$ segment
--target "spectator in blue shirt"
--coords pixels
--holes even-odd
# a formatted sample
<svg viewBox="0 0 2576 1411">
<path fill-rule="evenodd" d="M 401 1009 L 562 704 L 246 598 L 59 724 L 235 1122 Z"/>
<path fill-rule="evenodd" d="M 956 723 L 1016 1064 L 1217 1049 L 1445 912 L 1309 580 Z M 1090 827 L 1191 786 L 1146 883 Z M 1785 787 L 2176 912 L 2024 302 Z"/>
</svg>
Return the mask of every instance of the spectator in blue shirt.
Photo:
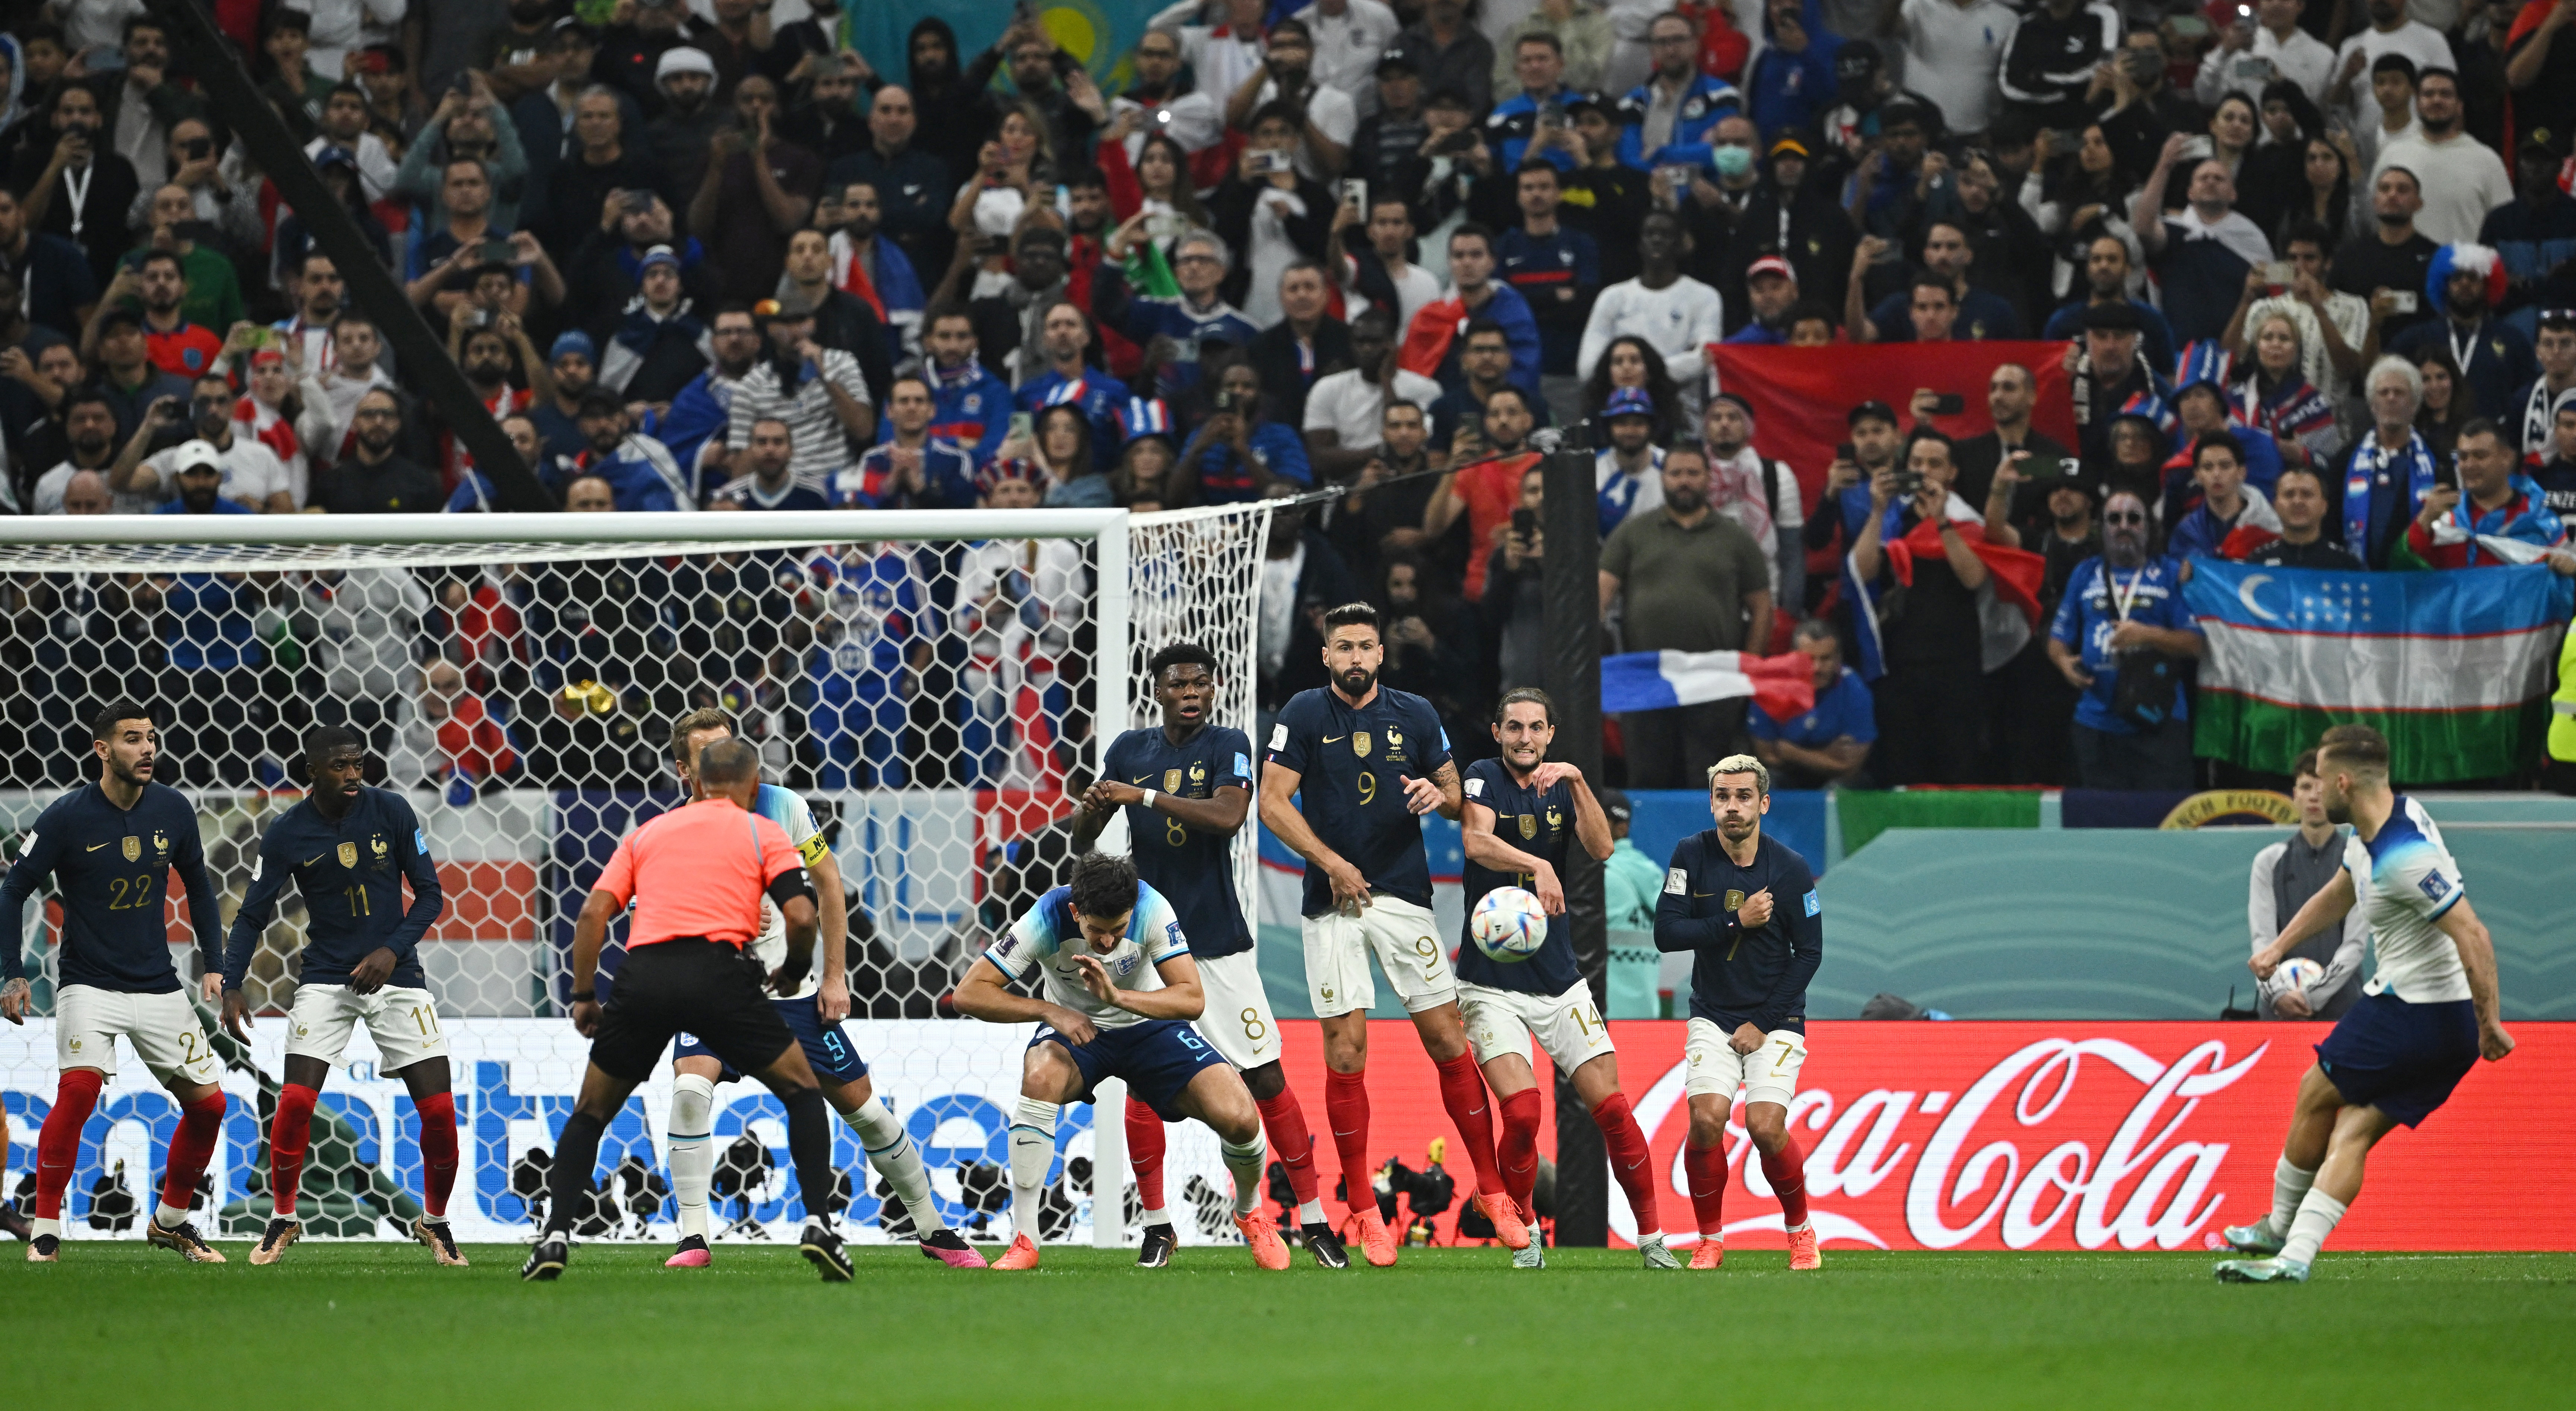
<svg viewBox="0 0 2576 1411">
<path fill-rule="evenodd" d="M 1259 375 L 1249 362 L 1237 360 L 1226 364 L 1212 402 L 1213 408 L 1165 481 L 1168 506 L 1235 503 L 1257 499 L 1275 482 L 1286 480 L 1301 488 L 1311 485 L 1312 474 L 1302 437 L 1295 427 L 1263 418 Z"/>
<path fill-rule="evenodd" d="M 2148 557 L 2148 515 L 2145 501 L 2135 493 L 2115 491 L 2105 504 L 2103 553 L 2077 566 L 2058 611 L 2047 648 L 2052 663 L 2081 692 L 2071 729 L 2076 783 L 2085 788 L 2178 792 L 2192 786 L 2192 757 L 2187 695 L 2172 672 L 2161 691 L 2119 689 L 2122 670 L 2170 672 L 2173 658 L 2198 659 L 2205 645 L 2181 599 L 2189 565 L 2171 557 Z"/>
<path fill-rule="evenodd" d="M 2192 449 L 2192 474 L 2201 491 L 2200 503 L 2179 519 L 2169 537 L 2168 550 L 2177 560 L 2200 556 L 2219 556 L 2226 539 L 2241 526 L 2279 532 L 2280 521 L 2260 492 L 2248 485 L 2246 446 L 2237 433 L 2216 430 L 2199 436 Z"/>
<path fill-rule="evenodd" d="M 1562 411 L 1573 412 L 1579 389 L 1575 384 L 1577 357 L 1594 298 L 1601 286 L 1598 248 L 1590 236 L 1560 224 L 1558 211 L 1562 183 L 1557 169 L 1544 160 L 1532 159 L 1519 165 L 1515 179 L 1523 225 L 1502 231 L 1496 243 L 1500 278 L 1527 302 L 1539 332 L 1542 378 L 1564 378 Z"/>
<path fill-rule="evenodd" d="M 1755 703 L 1746 719 L 1755 754 L 1771 769 L 1777 788 L 1810 789 L 1850 783 L 1865 762 L 1877 735 L 1873 694 L 1857 674 L 1843 665 L 1839 640 L 1831 626 L 1818 618 L 1800 621 L 1792 638 L 1795 648 L 1809 657 L 1813 668 L 1814 705 L 1807 713 L 1786 721 L 1776 719 Z"/>
<path fill-rule="evenodd" d="M 1836 103 L 1835 55 L 1842 42 L 1826 25 L 1819 0 L 1769 0 L 1764 14 L 1764 45 L 1747 73 L 1751 117 L 1760 133 L 1813 132 Z"/>
</svg>

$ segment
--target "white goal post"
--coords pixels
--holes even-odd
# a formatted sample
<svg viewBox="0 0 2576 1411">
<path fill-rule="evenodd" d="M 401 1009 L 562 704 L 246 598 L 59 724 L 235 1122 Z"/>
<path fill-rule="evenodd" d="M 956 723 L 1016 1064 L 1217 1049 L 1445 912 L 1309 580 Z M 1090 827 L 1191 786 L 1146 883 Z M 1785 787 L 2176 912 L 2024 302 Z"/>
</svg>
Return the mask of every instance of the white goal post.
<svg viewBox="0 0 2576 1411">
<path fill-rule="evenodd" d="M 488 1118 L 459 1175 L 459 1236 L 494 1238 L 525 1228 L 526 1203 L 508 1190 L 513 1155 L 552 1142 L 544 1107 L 577 1073 L 577 1046 L 561 1020 L 561 945 L 582 886 L 620 834 L 669 800 L 668 719 L 693 705 L 721 705 L 762 745 L 770 779 L 803 792 L 822 817 L 852 903 L 853 1036 L 927 1151 L 952 1224 L 978 1216 L 976 1122 L 1009 1108 L 1018 1064 L 972 1021 L 935 1018 L 934 1002 L 1014 908 L 1059 878 L 1071 783 L 1097 775 L 1109 740 L 1159 718 L 1141 678 L 1152 650 L 1197 639 L 1223 662 L 1217 719 L 1253 731 L 1261 556 L 1271 503 L 1138 515 L 1115 509 L 330 516 L 172 515 L 0 519 L 0 670 L 11 704 L 0 723 L 0 843 L 11 851 L 46 804 L 88 776 L 88 715 L 114 696 L 133 695 L 165 713 L 163 781 L 189 792 L 226 916 L 240 901 L 265 821 L 298 798 L 293 745 L 312 724 L 350 724 L 421 813 L 448 897 L 421 955 L 429 987 L 459 1032 L 459 1113 Z M 389 1232 L 418 1176 L 401 1085 L 355 1062 L 333 1078 L 344 1150 L 374 1155 L 333 1174 L 337 1234 Z M 266 1209 L 261 1097 L 276 1086 L 278 1024 L 229 1055 L 234 1105 L 208 1211 L 227 1230 Z M 1093 1221 L 1080 1160 L 1124 1185 L 1120 1114 L 1106 1091 L 1098 1122 L 1068 1114 L 1047 1234 L 1119 1243 L 1126 1221 Z M 34 1026 L 0 1036 L 0 1087 L 12 1119 L 0 1199 L 32 1165 L 35 1119 L 53 1094 L 51 1039 Z M 113 1085 L 132 1117 L 86 1144 L 67 1215 L 91 1215 L 91 1188 L 122 1160 L 158 1170 L 150 1078 L 129 1061 Z M 775 1158 L 744 1179 L 739 1218 L 765 1228 L 803 1208 L 760 1099 L 733 1085 L 734 1133 Z M 647 1237 L 664 1104 L 658 1077 L 633 1128 L 603 1147 L 602 1171 L 635 1161 L 622 1214 L 593 1238 Z M 272 1014 L 290 992 L 303 917 L 291 898 L 253 961 L 253 1004 Z M 22 921 L 39 1014 L 50 1014 L 56 955 L 40 898 Z M 1177 1131 L 1171 1175 L 1225 1183 L 1214 1144 Z M 880 1195 L 842 1133 L 852 1224 L 864 1226 Z M 1238 878 L 1248 917 L 1256 900 L 1257 814 L 1237 838 Z M 174 956 L 193 973 L 173 901 Z"/>
</svg>

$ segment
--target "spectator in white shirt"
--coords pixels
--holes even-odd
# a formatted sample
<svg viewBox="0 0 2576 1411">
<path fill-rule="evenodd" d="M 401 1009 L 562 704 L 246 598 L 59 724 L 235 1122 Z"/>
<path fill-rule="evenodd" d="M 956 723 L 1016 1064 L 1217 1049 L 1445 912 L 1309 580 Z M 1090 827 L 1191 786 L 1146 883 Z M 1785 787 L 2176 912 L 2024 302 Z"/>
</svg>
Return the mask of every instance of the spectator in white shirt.
<svg viewBox="0 0 2576 1411">
<path fill-rule="evenodd" d="M 1354 367 L 1319 378 L 1307 394 L 1301 429 L 1318 481 L 1344 481 L 1359 473 L 1382 445 L 1382 416 L 1391 385 L 1395 399 L 1427 407 L 1438 401 L 1443 391 L 1435 381 L 1397 366 L 1394 322 L 1384 310 L 1371 307 L 1358 315 L 1349 328 Z"/>
<path fill-rule="evenodd" d="M 1265 0 L 1180 0 L 1152 17 L 1147 27 L 1177 35 L 1194 74 L 1197 92 L 1221 98 L 1234 92 L 1245 80 L 1263 69 L 1262 36 Z"/>
<path fill-rule="evenodd" d="M 1340 91 L 1353 100 L 1362 119 L 1377 112 L 1375 69 L 1385 50 L 1393 46 L 1403 27 L 1390 8 L 1378 0 L 1316 0 L 1291 16 L 1309 27 L 1313 47 L 1312 74 L 1316 82 Z"/>
<path fill-rule="evenodd" d="M 2254 15 L 2241 18 L 2221 34 L 2221 43 L 2202 58 L 2194 83 L 2194 97 L 2204 106 L 2213 106 L 2225 92 L 2238 92 L 2260 104 L 2262 87 L 2277 79 L 2293 82 L 2322 108 L 2329 103 L 2328 91 L 2335 71 L 2335 51 L 2299 26 L 2305 0 L 2257 0 Z"/>
<path fill-rule="evenodd" d="M 1986 132 L 2001 104 L 2000 76 L 2002 61 L 2020 21 L 2017 12 L 2001 0 L 1903 0 L 1894 17 L 1904 57 L 1904 83 L 1939 106 L 1950 132 L 1970 134 Z"/>
<path fill-rule="evenodd" d="M 1248 76 L 1228 95 L 1226 116 L 1229 127 L 1250 127 L 1255 113 L 1277 102 L 1304 115 L 1293 155 L 1298 173 L 1311 180 L 1328 181 L 1340 175 L 1358 122 L 1356 104 L 1346 93 L 1318 82 L 1312 73 L 1313 37 L 1302 22 L 1288 18 L 1271 27 L 1263 67 Z"/>
<path fill-rule="evenodd" d="M 1640 277 L 1609 286 L 1598 295 L 1584 333 L 1577 361 L 1577 374 L 1587 379 L 1613 339 L 1625 334 L 1640 337 L 1660 354 L 1684 404 L 1684 425 L 1696 420 L 1705 368 L 1705 347 L 1724 338 L 1721 297 L 1715 289 L 1680 272 L 1680 262 L 1688 256 L 1691 239 L 1678 216 L 1666 210 L 1650 211 L 1640 223 L 1637 240 L 1641 269 Z"/>
<path fill-rule="evenodd" d="M 2419 132 L 2382 144 L 2373 174 L 2392 166 L 2403 166 L 2419 176 L 2424 204 L 2416 219 L 2417 230 L 2437 244 L 2476 242 L 2488 212 L 2516 198 L 2511 177 L 2497 153 L 2463 130 L 2458 75 L 2445 67 L 2420 70 L 2416 97 Z"/>
<path fill-rule="evenodd" d="M 2369 27 L 2346 38 L 2337 54 L 2336 101 L 2355 121 L 2366 121 L 2374 106 L 2370 94 L 2370 67 L 2384 53 L 2399 53 L 2409 58 L 2419 72 L 2432 67 L 2456 70 L 2454 55 L 2443 32 L 2408 18 L 2405 0 L 2368 0 Z"/>
</svg>

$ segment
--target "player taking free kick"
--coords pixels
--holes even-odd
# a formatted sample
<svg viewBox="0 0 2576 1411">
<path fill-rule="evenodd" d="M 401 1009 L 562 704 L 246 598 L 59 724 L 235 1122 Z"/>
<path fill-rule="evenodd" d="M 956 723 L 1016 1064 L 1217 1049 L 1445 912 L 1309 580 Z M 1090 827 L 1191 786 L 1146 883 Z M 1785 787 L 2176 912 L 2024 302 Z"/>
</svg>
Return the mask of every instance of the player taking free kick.
<svg viewBox="0 0 2576 1411">
<path fill-rule="evenodd" d="M 1367 1018 L 1376 994 L 1368 963 L 1373 953 L 1406 1008 L 1438 1073 L 1441 1097 L 1470 1157 L 1478 1185 L 1473 1198 L 1508 1248 L 1523 1249 L 1531 1239 L 1497 1167 L 1486 1090 L 1467 1041 L 1455 981 L 1431 911 L 1431 885 L 1418 816 L 1435 810 L 1454 820 L 1461 812 L 1461 785 L 1436 713 L 1424 698 L 1378 686 L 1383 647 L 1377 609 L 1362 601 L 1326 612 L 1323 657 L 1332 685 L 1300 692 L 1287 703 L 1274 726 L 1260 787 L 1262 823 L 1305 860 L 1302 933 L 1312 1008 L 1321 1021 L 1327 1067 L 1326 1105 L 1345 1181 L 1345 1198 L 1370 1265 L 1393 1265 L 1397 1248 L 1375 1204 L 1368 1153 Z"/>
<path fill-rule="evenodd" d="M 444 1214 L 460 1159 L 446 1043 L 417 953 L 420 941 L 443 908 L 442 892 L 418 817 L 403 794 L 364 786 L 364 746 L 358 734 L 342 726 L 322 726 L 307 734 L 304 751 L 312 785 L 306 797 L 279 816 L 263 835 L 250 886 L 228 933 L 222 976 L 223 1027 L 245 1043 L 251 1022 L 244 985 L 252 958 L 290 878 L 301 892 L 307 915 L 306 947 L 290 1015 L 283 1076 L 270 1134 L 272 1216 L 250 1257 L 253 1265 L 275 1264 L 301 1235 L 296 1209 L 313 1113 L 330 1068 L 339 1061 L 355 1025 L 364 1022 L 381 1055 L 381 1068 L 405 1081 L 418 1117 L 426 1215 L 410 1231 L 441 1265 L 465 1267 Z M 413 895 L 407 907 L 401 893 L 407 879 Z"/>
<path fill-rule="evenodd" d="M 1319 1265 L 1346 1269 L 1348 1256 L 1317 1200 L 1312 1136 L 1282 1067 L 1278 1029 L 1238 899 L 1230 844 L 1250 807 L 1251 747 L 1242 731 L 1209 723 L 1217 693 L 1216 658 L 1196 643 L 1180 643 L 1158 650 L 1148 663 L 1150 691 L 1163 716 L 1160 728 L 1125 731 L 1109 746 L 1102 779 L 1085 794 L 1074 834 L 1076 852 L 1087 850 L 1122 807 L 1128 815 L 1131 854 L 1141 879 L 1171 903 L 1184 929 L 1206 998 L 1197 1029 L 1241 1074 L 1262 1115 L 1269 1142 L 1288 1177 L 1306 1244 Z M 1166 1265 L 1178 1240 L 1163 1198 L 1164 1123 L 1151 1107 L 1131 1093 L 1124 1112 L 1129 1158 L 1145 1211 L 1140 1266 Z"/>
<path fill-rule="evenodd" d="M 1686 1046 L 1686 1092 L 1690 1114 L 1684 1161 L 1700 1238 L 1688 1267 L 1714 1270 L 1723 1262 L 1723 1202 L 1729 1167 L 1724 1145 L 1727 1120 L 1739 1086 L 1746 1105 L 1744 1124 L 1781 1206 L 1794 1271 L 1821 1266 L 1804 1190 L 1804 1154 L 1787 1127 L 1787 1112 L 1806 1053 L 1804 1006 L 1807 988 L 1821 961 L 1821 907 L 1810 868 L 1796 852 L 1763 835 L 1761 820 L 1770 805 L 1768 769 L 1751 755 L 1732 755 L 1709 770 L 1711 812 L 1717 828 L 1682 839 L 1675 848 L 1655 914 L 1654 935 L 1659 952 L 1695 951 Z"/>
<path fill-rule="evenodd" d="M 805 800 L 789 790 L 763 783 L 755 793 L 752 811 L 780 826 L 808 868 L 817 893 L 822 962 L 788 993 L 770 1001 L 798 1041 L 828 1100 L 858 1137 L 871 1165 L 883 1175 L 913 1220 L 923 1254 L 957 1268 L 981 1268 L 985 1260 L 942 1222 L 919 1149 L 885 1103 L 874 1096 L 868 1070 L 839 1025 L 850 1009 L 846 978 L 847 909 L 836 861 Z M 714 1160 L 711 1134 L 716 1086 L 742 1076 L 692 1034 L 681 1033 L 674 1048 L 674 1088 L 669 1117 L 670 1168 L 681 1238 L 666 1267 L 704 1267 L 711 1263 L 709 1206 Z M 731 719 L 723 711 L 710 707 L 690 711 L 673 723 L 674 766 L 693 802 L 711 797 L 696 773 L 696 753 L 706 745 L 735 738 Z M 784 965 L 788 949 L 784 920 L 774 901 L 761 901 L 762 930 L 752 948 L 764 973 Z"/>
<path fill-rule="evenodd" d="M 1468 766 L 1463 785 L 1464 894 L 1470 927 L 1477 902 L 1496 888 L 1519 887 L 1534 892 L 1551 919 L 1545 943 L 1526 959 L 1508 964 L 1487 956 L 1465 932 L 1458 953 L 1459 998 L 1466 1032 L 1503 1117 L 1497 1160 L 1508 1191 L 1526 1220 L 1532 1220 L 1542 1102 L 1528 1048 L 1533 1034 L 1559 1072 L 1567 1073 L 1603 1135 L 1613 1170 L 1630 1204 L 1646 1268 L 1679 1268 L 1661 1233 L 1649 1146 L 1620 1087 L 1614 1045 L 1587 983 L 1577 970 L 1561 877 L 1570 844 L 1578 840 L 1595 861 L 1608 858 L 1613 847 L 1608 819 L 1575 765 L 1545 761 L 1556 727 L 1552 702 L 1541 690 L 1523 687 L 1506 692 L 1497 702 L 1492 732 L 1502 754 Z M 1516 1267 L 1545 1267 L 1542 1245 L 1534 1238 L 1513 1256 Z"/>
<path fill-rule="evenodd" d="M 1234 1220 L 1261 1268 L 1282 1271 L 1290 1264 L 1285 1243 L 1261 1208 L 1264 1153 L 1259 1112 L 1242 1078 L 1188 1023 L 1202 1013 L 1205 993 L 1182 926 L 1169 901 L 1140 880 L 1130 859 L 1094 852 L 1077 859 L 1069 883 L 1049 890 L 971 967 L 953 995 L 957 1011 L 993 1023 L 1037 1023 L 1025 1055 L 1021 1099 L 1009 1132 L 1014 1239 L 993 1268 L 1010 1271 L 1037 1268 L 1042 1188 L 1054 1158 L 1058 1110 L 1066 1102 L 1091 1102 L 1100 1079 L 1119 1077 L 1165 1121 L 1196 1118 L 1215 1132 L 1234 1185 Z M 1007 986 L 1040 972 L 1042 999 L 1016 995 Z M 1125 987 L 1148 979 L 1161 982 L 1150 988 Z"/>
<path fill-rule="evenodd" d="M 2478 1060 L 2498 1061 L 2515 1047 L 2499 1020 L 2499 994 L 2492 941 L 2465 895 L 2463 879 L 2435 824 L 2419 803 L 2389 788 L 2389 744 L 2369 726 L 2345 725 L 2328 729 L 2320 739 L 2317 768 L 2329 820 L 2352 825 L 2341 873 L 2307 902 L 2271 945 L 2248 962 L 2256 975 L 2267 979 L 2298 943 L 2335 925 L 2355 903 L 2366 905 L 2377 963 L 2360 999 L 2316 1047 L 2317 1061 L 2303 1076 L 2276 1174 L 2274 1209 L 2250 1225 L 2225 1228 L 2221 1239 L 2234 1250 L 2267 1257 L 2221 1261 L 2213 1272 L 2229 1282 L 2305 1282 L 2321 1245 L 2360 1193 L 2368 1153 L 2395 1125 L 2415 1126 L 2441 1106 Z"/>
<path fill-rule="evenodd" d="M 784 1105 L 792 1163 L 807 1212 L 799 1249 L 827 1281 L 848 1281 L 854 1270 L 825 1205 L 838 1180 L 830 1159 L 829 1115 L 805 1051 L 768 997 L 795 993 L 813 964 L 817 919 L 812 887 L 795 847 L 776 823 L 751 811 L 759 790 L 760 752 L 746 741 L 724 740 L 700 746 L 695 759 L 699 799 L 650 820 L 623 839 L 591 889 L 576 924 L 570 973 L 573 1024 L 593 1045 L 575 1108 L 562 1125 L 549 1175 L 548 1222 L 520 1272 L 523 1280 L 553 1281 L 569 1262 L 570 1230 L 592 1191 L 602 1134 L 634 1088 L 648 1078 L 676 1034 L 689 1032 L 726 1065 L 758 1077 Z M 605 1007 L 596 997 L 598 963 L 607 929 L 634 900 L 623 963 Z M 766 975 L 750 948 L 761 932 L 763 896 L 776 905 L 785 930 L 786 959 Z"/>
<path fill-rule="evenodd" d="M 78 1158 L 82 1132 L 116 1063 L 115 1042 L 121 1035 L 181 1107 L 181 1116 L 167 1153 L 165 1182 L 145 1239 L 197 1263 L 226 1263 L 186 1218 L 222 1125 L 226 1097 L 217 1084 L 222 1070 L 170 959 L 165 914 L 168 874 L 178 869 L 209 985 L 218 983 L 220 913 L 189 801 L 175 790 L 152 782 L 159 740 L 147 706 L 125 699 L 103 707 L 93 719 L 93 750 L 101 765 L 98 780 L 61 797 L 40 815 L 0 887 L 0 1017 L 22 1025 L 32 997 L 21 963 L 23 906 L 51 875 L 63 908 L 56 997 L 57 1095 L 40 1129 L 28 1261 L 55 1262 L 60 1252 L 62 1199 Z"/>
</svg>

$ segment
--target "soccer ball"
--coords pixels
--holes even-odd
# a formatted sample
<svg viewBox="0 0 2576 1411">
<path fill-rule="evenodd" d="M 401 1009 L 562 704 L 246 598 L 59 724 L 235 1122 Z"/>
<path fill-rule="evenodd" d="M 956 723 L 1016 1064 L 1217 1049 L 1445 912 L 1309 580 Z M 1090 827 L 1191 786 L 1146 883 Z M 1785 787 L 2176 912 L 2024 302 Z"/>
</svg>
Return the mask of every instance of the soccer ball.
<svg viewBox="0 0 2576 1411">
<path fill-rule="evenodd" d="M 2276 969 L 2274 977 L 2283 987 L 2303 989 L 2317 980 L 2325 973 L 2323 966 L 2317 961 L 2302 957 L 2295 957 L 2282 961 Z"/>
<path fill-rule="evenodd" d="M 1549 920 L 1539 899 L 1529 890 L 1516 887 L 1504 887 L 1493 890 L 1478 901 L 1471 914 L 1470 933 L 1479 950 L 1493 960 L 1507 964 L 1525 961 L 1543 945 L 1549 935 Z"/>
</svg>

